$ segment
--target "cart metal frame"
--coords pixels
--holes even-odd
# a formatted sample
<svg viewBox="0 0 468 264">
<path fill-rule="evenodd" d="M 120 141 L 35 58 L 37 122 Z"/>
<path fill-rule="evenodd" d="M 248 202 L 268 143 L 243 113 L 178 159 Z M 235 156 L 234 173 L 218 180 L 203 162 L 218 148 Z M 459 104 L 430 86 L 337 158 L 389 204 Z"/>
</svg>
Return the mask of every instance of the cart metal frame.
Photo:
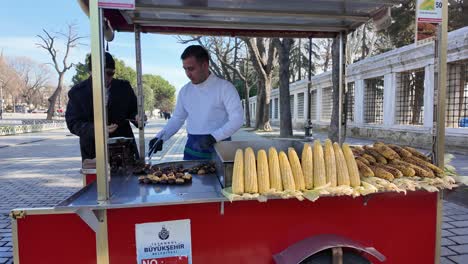
<svg viewBox="0 0 468 264">
<path fill-rule="evenodd" d="M 104 16 L 117 31 L 135 32 L 138 101 L 140 124 L 144 123 L 142 76 L 141 33 L 184 34 L 238 36 L 284 37 L 299 37 L 308 38 L 340 36 L 339 105 L 339 128 L 340 142 L 342 142 L 342 101 L 345 72 L 343 35 L 355 29 L 362 24 L 380 14 L 399 1 L 383 0 L 319 0 L 315 1 L 299 0 L 289 1 L 286 6 L 282 0 L 259 0 L 245 1 L 205 0 L 181 1 L 159 0 L 135 0 L 135 10 L 123 10 L 103 9 L 98 6 L 98 0 L 78 0 L 83 7 L 88 7 L 90 18 L 94 119 L 96 150 L 97 204 L 95 212 L 96 244 L 97 264 L 109 264 L 109 251 L 107 211 L 110 193 L 107 142 L 108 138 L 103 86 L 104 79 L 103 59 L 104 53 L 103 20 Z M 443 19 L 439 30 L 438 53 L 438 83 L 437 116 L 434 135 L 436 143 L 435 154 L 439 166 L 443 167 L 445 120 L 446 67 L 447 47 L 447 0 L 443 0 Z M 437 233 L 434 263 L 439 263 L 440 255 L 440 239 L 442 211 L 442 201 L 440 193 L 437 199 Z M 18 249 L 17 226 L 14 221 L 13 226 L 14 253 L 15 263 L 20 263 Z M 145 156 L 144 129 L 140 125 L 139 144 L 141 159 Z M 44 209 L 32 210 L 28 209 L 26 214 L 57 213 Z M 24 217 L 25 211 L 13 210 L 12 219 Z M 310 124 L 310 110 L 307 114 L 307 124 Z M 310 108 L 310 89 L 308 89 L 308 100 Z M 61 213 L 72 213 L 69 211 L 61 211 Z"/>
</svg>

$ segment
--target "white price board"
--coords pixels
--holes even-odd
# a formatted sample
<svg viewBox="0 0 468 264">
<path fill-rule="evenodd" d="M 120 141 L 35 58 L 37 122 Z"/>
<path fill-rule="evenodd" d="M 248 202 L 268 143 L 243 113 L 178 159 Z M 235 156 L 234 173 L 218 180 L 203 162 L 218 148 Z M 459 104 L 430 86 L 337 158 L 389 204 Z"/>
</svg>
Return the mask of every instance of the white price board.
<svg viewBox="0 0 468 264">
<path fill-rule="evenodd" d="M 417 0 L 417 22 L 432 23 L 441 23 L 442 19 L 442 6 L 443 4 L 441 0 Z"/>
<path fill-rule="evenodd" d="M 117 9 L 128 9 L 132 10 L 135 9 L 135 0 L 100 0 L 98 1 L 98 5 L 100 8 Z"/>
<path fill-rule="evenodd" d="M 191 243 L 190 219 L 172 221 L 135 224 L 136 239 L 137 261 L 138 264 L 192 264 Z"/>
</svg>

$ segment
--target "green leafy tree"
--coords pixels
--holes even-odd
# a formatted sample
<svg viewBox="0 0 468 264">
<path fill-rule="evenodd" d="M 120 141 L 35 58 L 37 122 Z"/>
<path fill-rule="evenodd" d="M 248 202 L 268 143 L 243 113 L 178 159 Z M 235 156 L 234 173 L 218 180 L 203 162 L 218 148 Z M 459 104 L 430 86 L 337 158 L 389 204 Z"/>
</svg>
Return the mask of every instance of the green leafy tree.
<svg viewBox="0 0 468 264">
<path fill-rule="evenodd" d="M 124 61 L 114 58 L 115 62 L 115 68 L 116 66 L 114 78 L 127 80 L 131 83 L 132 87 L 135 87 L 137 83 L 136 80 L 136 71 L 130 67 L 125 64 Z M 89 77 L 90 73 L 87 65 L 91 54 L 87 54 L 84 63 L 76 63 L 75 68 L 76 72 L 72 79 L 73 86 L 85 80 Z"/>
<path fill-rule="evenodd" d="M 153 91 L 154 97 L 154 107 L 162 110 L 169 111 L 173 109 L 175 101 L 175 91 L 176 91 L 175 87 L 162 77 L 157 75 L 153 75 L 145 74 L 143 77 L 143 83 L 147 86 Z"/>
<path fill-rule="evenodd" d="M 72 82 L 73 86 L 87 79 L 89 76 L 88 65 L 87 67 L 86 63 L 80 63 L 82 62 L 75 64 L 74 67 L 76 72 L 72 79 Z"/>
<path fill-rule="evenodd" d="M 411 0 L 413 1 L 404 1 L 397 5 L 393 6 L 391 10 L 393 21 L 392 25 L 386 30 L 382 34 L 389 36 L 394 46 L 398 48 L 399 47 L 414 43 L 415 33 L 415 10 L 416 12 L 415 3 L 417 1 Z M 449 0 L 448 11 L 448 32 L 468 25 L 468 17 L 466 13 L 468 9 L 468 0 Z"/>
</svg>

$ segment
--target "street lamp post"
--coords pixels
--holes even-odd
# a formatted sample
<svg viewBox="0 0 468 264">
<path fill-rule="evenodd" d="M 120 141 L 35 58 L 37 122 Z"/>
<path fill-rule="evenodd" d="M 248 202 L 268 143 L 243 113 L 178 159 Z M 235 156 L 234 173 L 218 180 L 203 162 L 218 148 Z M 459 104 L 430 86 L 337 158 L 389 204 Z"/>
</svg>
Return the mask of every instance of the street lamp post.
<svg viewBox="0 0 468 264">
<path fill-rule="evenodd" d="M 307 118 L 305 126 L 304 125 L 305 131 L 305 138 L 308 139 L 312 139 L 312 132 L 311 111 L 311 87 L 312 67 L 312 37 L 309 37 L 309 47 L 308 54 L 309 52 L 308 74 L 307 95 Z"/>
</svg>

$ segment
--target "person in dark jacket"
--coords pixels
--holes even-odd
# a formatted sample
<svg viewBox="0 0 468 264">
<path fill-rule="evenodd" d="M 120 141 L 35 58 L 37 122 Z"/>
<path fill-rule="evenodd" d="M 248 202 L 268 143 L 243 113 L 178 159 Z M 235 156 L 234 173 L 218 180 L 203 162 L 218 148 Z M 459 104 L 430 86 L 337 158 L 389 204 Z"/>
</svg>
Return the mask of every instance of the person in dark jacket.
<svg viewBox="0 0 468 264">
<path fill-rule="evenodd" d="M 111 54 L 105 52 L 105 74 L 106 104 L 108 124 L 109 137 L 134 137 L 130 124 L 130 119 L 137 126 L 136 120 L 138 120 L 137 99 L 135 94 L 129 82 L 125 80 L 115 79 L 113 77 L 115 73 L 115 62 Z M 80 138 L 80 147 L 82 160 L 95 158 L 94 120 L 93 105 L 92 76 L 72 87 L 68 94 L 69 100 L 65 116 L 68 129 Z M 138 156 L 136 143 L 134 143 L 134 152 L 136 159 Z M 91 73 L 91 60 L 88 56 L 88 68 Z"/>
</svg>

